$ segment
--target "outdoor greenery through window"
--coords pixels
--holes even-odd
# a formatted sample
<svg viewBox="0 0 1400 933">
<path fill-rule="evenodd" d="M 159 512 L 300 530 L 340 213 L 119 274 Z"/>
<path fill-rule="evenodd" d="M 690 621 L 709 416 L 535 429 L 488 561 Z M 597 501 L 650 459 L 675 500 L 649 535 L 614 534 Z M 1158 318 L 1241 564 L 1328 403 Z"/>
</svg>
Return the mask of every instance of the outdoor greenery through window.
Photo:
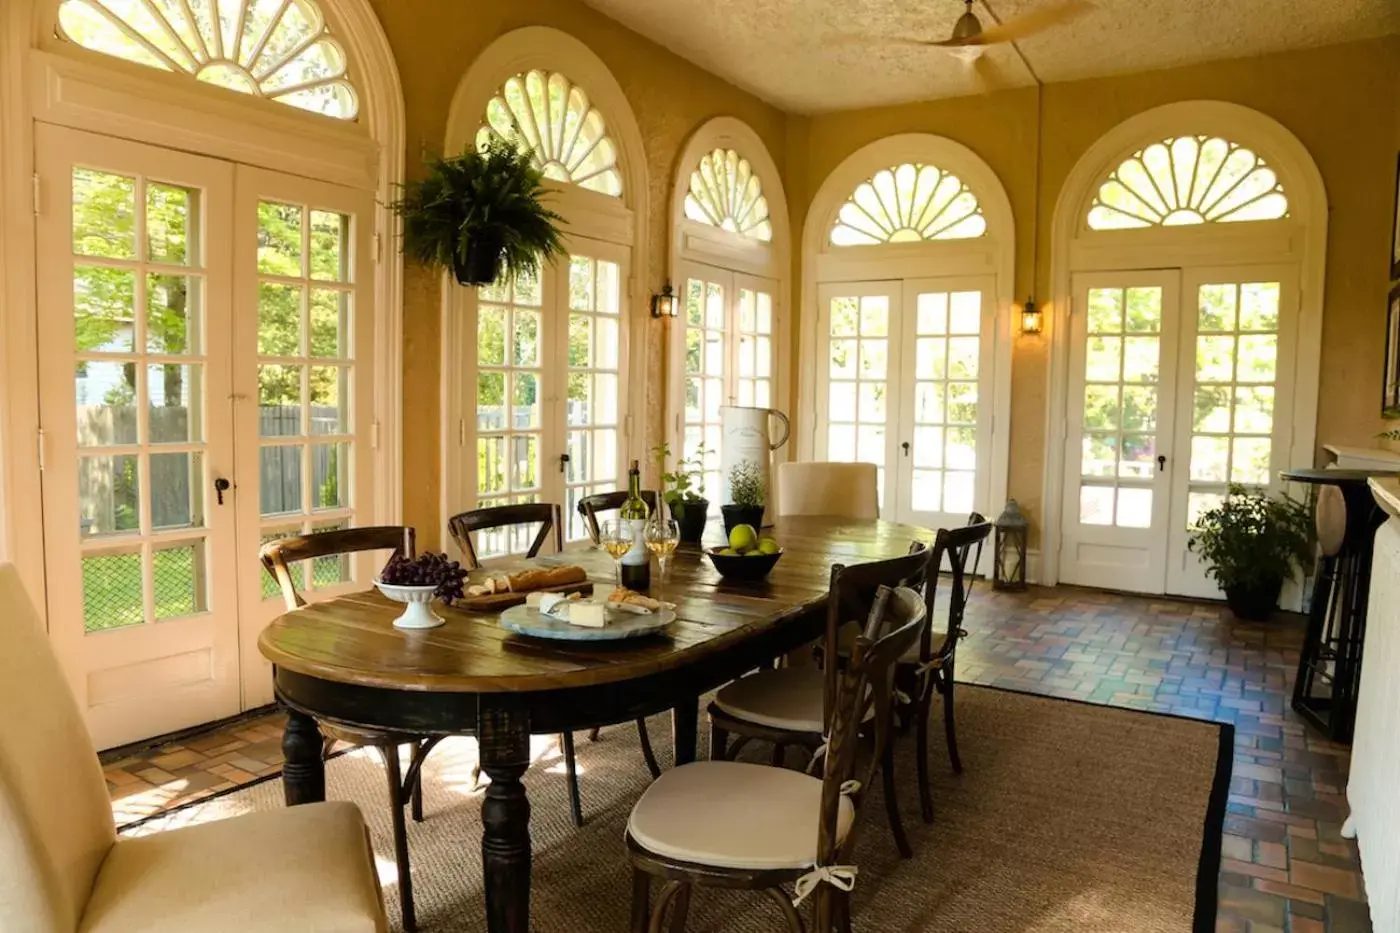
<svg viewBox="0 0 1400 933">
<path fill-rule="evenodd" d="M 691 176 L 689 189 L 684 202 L 685 214 L 689 219 L 766 242 L 773 239 L 767 200 L 763 195 L 761 183 L 748 161 L 742 158 L 733 150 L 715 149 L 703 158 Z"/>
<path fill-rule="evenodd" d="M 830 234 L 830 242 L 837 247 L 981 237 L 986 233 L 987 225 L 977 198 L 959 178 L 932 165 L 905 163 L 881 171 L 858 186 L 842 208 Z"/>
<path fill-rule="evenodd" d="M 492 136 L 513 141 L 523 150 L 531 152 L 534 162 L 547 179 L 576 184 L 584 188 L 615 197 L 622 195 L 622 180 L 617 165 L 617 148 L 608 135 L 602 114 L 592 106 L 584 90 L 574 85 L 565 75 L 534 70 L 510 77 L 487 105 L 484 124 L 477 133 L 477 145 L 483 147 Z"/>
<path fill-rule="evenodd" d="M 1090 229 L 1101 230 L 1279 219 L 1288 215 L 1288 200 L 1272 168 L 1253 151 L 1219 137 L 1187 136 L 1163 139 L 1135 153 L 1117 167 L 1099 189 L 1086 220 Z"/>
<path fill-rule="evenodd" d="M 312 0 L 62 0 L 57 23 L 62 36 L 79 45 L 101 53 L 162 70 L 190 75 L 196 80 L 345 120 L 354 120 L 358 111 L 357 94 L 346 76 L 347 64 L 343 47 L 330 35 L 322 12 Z"/>
</svg>

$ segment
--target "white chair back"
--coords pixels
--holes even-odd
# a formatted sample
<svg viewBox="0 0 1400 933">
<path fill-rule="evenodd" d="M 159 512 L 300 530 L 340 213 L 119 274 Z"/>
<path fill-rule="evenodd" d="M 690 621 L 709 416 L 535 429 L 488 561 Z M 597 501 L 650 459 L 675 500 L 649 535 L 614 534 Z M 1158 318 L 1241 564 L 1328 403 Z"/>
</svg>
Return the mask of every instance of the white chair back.
<svg viewBox="0 0 1400 933">
<path fill-rule="evenodd" d="M 865 463 L 800 461 L 778 463 L 777 502 L 777 517 L 823 515 L 854 519 L 874 519 L 879 517 L 877 470 L 875 464 Z"/>
<path fill-rule="evenodd" d="M 27 933 L 75 933 L 99 868 L 115 840 L 110 798 L 85 724 L 33 607 L 13 565 L 0 564 L 0 930 Z"/>
</svg>

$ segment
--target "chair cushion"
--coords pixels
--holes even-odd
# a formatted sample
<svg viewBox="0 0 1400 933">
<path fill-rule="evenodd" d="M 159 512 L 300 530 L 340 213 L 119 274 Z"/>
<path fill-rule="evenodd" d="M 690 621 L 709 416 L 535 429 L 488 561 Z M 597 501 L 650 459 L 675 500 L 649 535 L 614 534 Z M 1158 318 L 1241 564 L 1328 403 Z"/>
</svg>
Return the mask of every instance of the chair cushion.
<svg viewBox="0 0 1400 933">
<path fill-rule="evenodd" d="M 336 802 L 300 806 L 252 814 L 117 842 L 103 863 L 78 933 L 207 933 L 383 933 L 387 928 L 363 819 L 354 803 Z"/>
<path fill-rule="evenodd" d="M 717 692 L 714 703 L 719 709 L 735 718 L 774 728 L 820 735 L 824 733 L 823 717 L 824 675 L 821 669 L 805 665 L 761 670 L 726 685 Z"/>
<path fill-rule="evenodd" d="M 794 770 L 742 762 L 708 761 L 689 764 L 664 772 L 645 792 L 631 811 L 628 831 L 637 844 L 659 856 L 716 867 L 767 870 L 808 868 L 816 862 L 822 786 L 821 780 Z M 838 816 L 838 842 L 845 839 L 854 819 L 854 808 L 848 798 L 842 796 Z"/>
</svg>

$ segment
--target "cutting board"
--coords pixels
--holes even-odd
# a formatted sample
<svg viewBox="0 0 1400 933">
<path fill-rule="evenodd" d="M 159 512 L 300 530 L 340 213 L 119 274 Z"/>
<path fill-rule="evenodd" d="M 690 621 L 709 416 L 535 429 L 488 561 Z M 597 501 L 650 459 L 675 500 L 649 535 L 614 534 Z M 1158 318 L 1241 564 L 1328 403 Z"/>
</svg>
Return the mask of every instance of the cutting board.
<svg viewBox="0 0 1400 933">
<path fill-rule="evenodd" d="M 528 592 L 507 592 L 476 596 L 468 596 L 455 602 L 453 607 L 476 612 L 498 612 L 513 606 L 526 603 Z M 592 582 L 584 581 L 550 587 L 543 587 L 529 592 L 570 593 L 577 592 L 584 595 L 591 595 L 594 588 Z"/>
</svg>

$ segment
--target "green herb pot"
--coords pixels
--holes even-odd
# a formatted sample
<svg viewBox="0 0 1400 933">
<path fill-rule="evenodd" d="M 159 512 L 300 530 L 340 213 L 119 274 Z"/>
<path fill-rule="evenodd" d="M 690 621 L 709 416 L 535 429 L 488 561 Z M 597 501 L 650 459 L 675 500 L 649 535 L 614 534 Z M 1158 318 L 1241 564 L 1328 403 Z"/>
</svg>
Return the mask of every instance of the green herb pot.
<svg viewBox="0 0 1400 933">
<path fill-rule="evenodd" d="M 682 502 L 679 510 L 672 505 L 672 514 L 678 523 L 680 541 L 685 543 L 699 544 L 702 538 L 707 521 L 709 505 L 708 500 L 701 499 Z"/>
<path fill-rule="evenodd" d="M 760 530 L 763 524 L 764 506 L 740 506 L 730 504 L 721 507 L 727 537 L 735 527 L 742 524 L 748 524 L 756 530 Z"/>
<path fill-rule="evenodd" d="M 476 234 L 469 240 L 464 257 L 460 252 L 454 255 L 453 266 L 454 275 L 459 283 L 464 286 L 480 286 L 492 284 L 499 276 L 503 245 L 502 237 L 498 234 Z"/>
<path fill-rule="evenodd" d="M 1227 605 L 1237 618 L 1250 621 L 1267 621 L 1275 611 L 1284 581 L 1280 578 L 1266 578 L 1249 585 L 1238 585 L 1225 588 Z"/>
</svg>

